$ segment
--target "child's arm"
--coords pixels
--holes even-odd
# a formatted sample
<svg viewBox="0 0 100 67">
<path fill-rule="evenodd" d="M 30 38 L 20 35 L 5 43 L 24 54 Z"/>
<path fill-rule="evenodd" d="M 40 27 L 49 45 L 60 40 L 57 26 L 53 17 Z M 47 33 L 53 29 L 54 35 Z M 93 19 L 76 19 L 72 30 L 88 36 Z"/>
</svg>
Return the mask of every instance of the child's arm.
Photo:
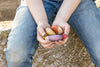
<svg viewBox="0 0 100 67">
<path fill-rule="evenodd" d="M 53 42 L 48 41 L 43 39 L 42 37 L 45 33 L 44 29 L 47 27 L 51 27 L 50 26 L 48 23 L 48 22 L 45 10 L 43 4 L 42 0 L 26 0 L 27 4 L 32 15 L 36 22 L 37 26 L 37 39 L 41 44 L 42 46 L 46 48 L 50 48 L 54 46 Z M 33 28 L 34 28 L 34 27 L 33 26 Z"/>
<path fill-rule="evenodd" d="M 64 33 L 68 35 L 70 31 L 70 25 L 67 23 L 66 23 L 69 19 L 72 14 L 75 10 L 81 1 L 82 0 L 64 0 L 59 10 L 53 23 L 53 25 L 57 25 L 62 27 L 64 29 Z M 67 38 L 62 41 L 60 40 L 55 43 L 58 45 L 60 45 L 66 43 L 68 38 Z"/>
<path fill-rule="evenodd" d="M 27 3 L 31 13 L 35 20 L 37 24 L 37 25 L 41 23 L 48 23 L 48 22 L 45 10 L 43 4 L 42 0 L 26 0 Z"/>
<path fill-rule="evenodd" d="M 56 18 L 56 20 L 60 18 L 64 20 L 64 21 L 68 21 L 68 20 L 74 11 L 77 7 L 81 1 L 82 0 L 64 0 L 59 11 L 58 12 Z"/>
</svg>

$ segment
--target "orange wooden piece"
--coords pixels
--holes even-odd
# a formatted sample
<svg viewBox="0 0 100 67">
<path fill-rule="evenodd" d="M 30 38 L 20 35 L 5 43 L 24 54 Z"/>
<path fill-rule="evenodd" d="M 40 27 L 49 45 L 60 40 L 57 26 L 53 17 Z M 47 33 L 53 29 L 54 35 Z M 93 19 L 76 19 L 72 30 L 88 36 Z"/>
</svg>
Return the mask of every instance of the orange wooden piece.
<svg viewBox="0 0 100 67">
<path fill-rule="evenodd" d="M 62 28 L 56 25 L 54 25 L 50 28 L 57 34 L 62 34 L 63 32 Z"/>
</svg>

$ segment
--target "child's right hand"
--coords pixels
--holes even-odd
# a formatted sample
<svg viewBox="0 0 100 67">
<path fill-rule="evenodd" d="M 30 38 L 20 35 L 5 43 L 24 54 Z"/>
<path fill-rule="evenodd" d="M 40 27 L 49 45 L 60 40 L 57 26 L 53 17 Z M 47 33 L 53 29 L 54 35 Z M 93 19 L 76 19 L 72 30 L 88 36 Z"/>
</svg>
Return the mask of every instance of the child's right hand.
<svg viewBox="0 0 100 67">
<path fill-rule="evenodd" d="M 48 27 L 49 27 L 51 26 L 47 23 L 40 23 L 39 25 L 38 23 L 37 30 L 37 39 L 41 44 L 44 48 L 52 48 L 54 46 L 54 42 L 53 42 L 46 40 L 45 41 L 42 37 L 46 34 L 45 33 L 44 29 Z"/>
</svg>

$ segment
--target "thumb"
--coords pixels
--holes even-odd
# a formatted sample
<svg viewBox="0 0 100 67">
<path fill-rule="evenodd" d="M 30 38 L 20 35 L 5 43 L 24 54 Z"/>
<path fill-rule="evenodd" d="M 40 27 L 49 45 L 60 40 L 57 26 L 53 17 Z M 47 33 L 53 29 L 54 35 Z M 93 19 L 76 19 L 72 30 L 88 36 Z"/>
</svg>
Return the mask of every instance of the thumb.
<svg viewBox="0 0 100 67">
<path fill-rule="evenodd" d="M 64 34 L 68 35 L 70 31 L 70 25 L 68 23 L 65 27 Z"/>
<path fill-rule="evenodd" d="M 46 34 L 43 28 L 39 28 L 37 29 L 40 35 L 42 36 L 46 35 Z"/>
</svg>

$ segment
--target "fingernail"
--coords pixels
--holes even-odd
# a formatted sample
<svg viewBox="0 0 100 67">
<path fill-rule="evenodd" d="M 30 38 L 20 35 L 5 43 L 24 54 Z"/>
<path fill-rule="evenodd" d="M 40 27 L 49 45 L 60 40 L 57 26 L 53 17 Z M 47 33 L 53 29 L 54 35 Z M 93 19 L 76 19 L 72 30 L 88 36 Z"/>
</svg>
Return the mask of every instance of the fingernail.
<svg viewBox="0 0 100 67">
<path fill-rule="evenodd" d="M 64 34 L 68 35 L 68 33 L 66 31 Z"/>
<path fill-rule="evenodd" d="M 42 33 L 42 36 L 45 36 L 45 33 Z"/>
</svg>

